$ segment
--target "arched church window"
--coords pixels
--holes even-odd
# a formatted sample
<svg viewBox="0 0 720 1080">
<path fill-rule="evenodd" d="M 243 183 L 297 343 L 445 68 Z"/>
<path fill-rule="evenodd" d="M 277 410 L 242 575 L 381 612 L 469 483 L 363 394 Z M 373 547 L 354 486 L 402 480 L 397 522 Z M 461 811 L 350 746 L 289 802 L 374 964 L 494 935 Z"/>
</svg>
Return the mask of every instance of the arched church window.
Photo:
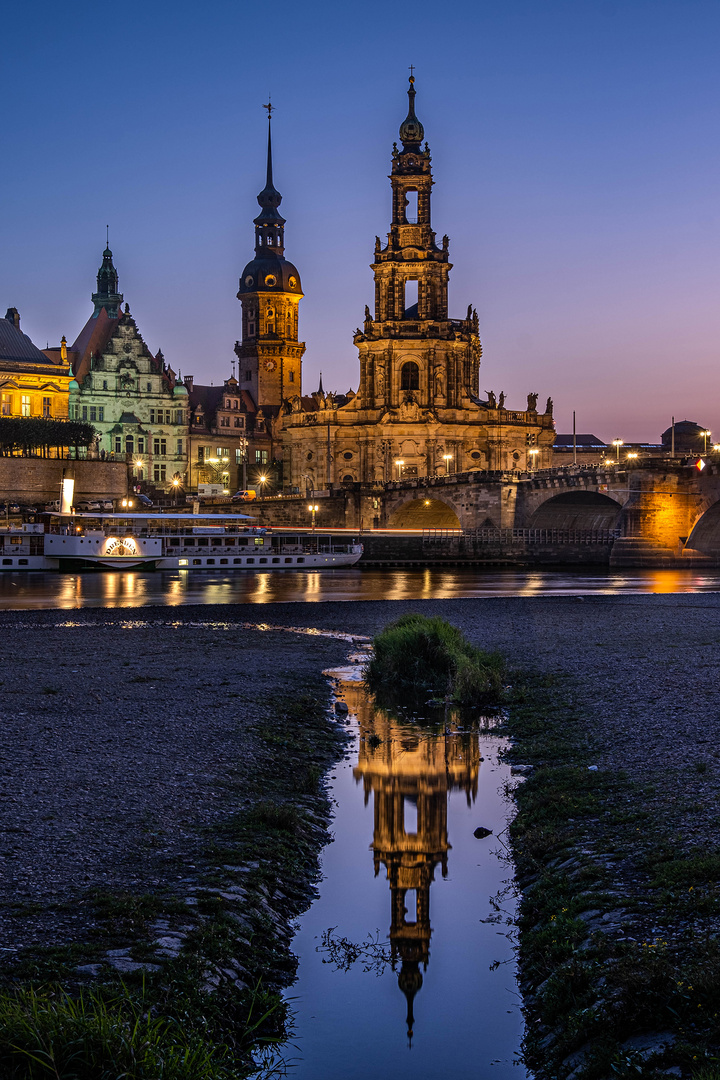
<svg viewBox="0 0 720 1080">
<path fill-rule="evenodd" d="M 419 367 L 414 361 L 408 361 L 401 367 L 401 390 L 419 390 Z"/>
</svg>

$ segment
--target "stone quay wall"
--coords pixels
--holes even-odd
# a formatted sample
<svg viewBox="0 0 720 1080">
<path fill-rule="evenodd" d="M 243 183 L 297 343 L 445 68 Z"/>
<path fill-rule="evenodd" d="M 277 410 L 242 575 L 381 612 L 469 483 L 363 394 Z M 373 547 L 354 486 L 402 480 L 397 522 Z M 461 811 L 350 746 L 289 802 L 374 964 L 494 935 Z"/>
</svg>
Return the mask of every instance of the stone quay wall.
<svg viewBox="0 0 720 1080">
<path fill-rule="evenodd" d="M 83 459 L 0 457 L 0 500 L 14 500 L 23 505 L 46 503 L 60 498 L 62 478 L 75 478 L 75 502 L 84 499 L 116 499 L 124 497 L 129 489 L 126 463 Z"/>
</svg>

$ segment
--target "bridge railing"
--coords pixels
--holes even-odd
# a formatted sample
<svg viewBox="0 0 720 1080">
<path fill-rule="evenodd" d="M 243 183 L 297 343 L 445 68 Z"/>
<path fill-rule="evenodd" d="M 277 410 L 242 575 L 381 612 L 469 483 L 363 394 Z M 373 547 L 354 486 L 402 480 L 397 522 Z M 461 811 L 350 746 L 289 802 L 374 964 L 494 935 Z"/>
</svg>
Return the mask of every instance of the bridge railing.
<svg viewBox="0 0 720 1080">
<path fill-rule="evenodd" d="M 458 546 L 462 540 L 465 544 L 514 545 L 611 545 L 620 535 L 620 531 L 604 529 L 591 530 L 530 529 L 500 528 L 486 527 L 472 530 L 428 529 L 423 531 L 422 541 L 424 545 L 439 545 L 452 544 Z"/>
</svg>

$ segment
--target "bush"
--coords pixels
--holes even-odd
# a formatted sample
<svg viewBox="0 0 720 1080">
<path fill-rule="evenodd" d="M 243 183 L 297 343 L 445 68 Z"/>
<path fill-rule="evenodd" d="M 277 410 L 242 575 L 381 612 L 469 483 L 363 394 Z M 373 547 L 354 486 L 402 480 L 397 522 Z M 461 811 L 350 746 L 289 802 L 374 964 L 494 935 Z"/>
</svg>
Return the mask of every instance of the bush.
<svg viewBox="0 0 720 1080">
<path fill-rule="evenodd" d="M 376 696 L 387 700 L 405 697 L 424 700 L 429 695 L 443 695 L 460 705 L 497 705 L 501 701 L 504 663 L 500 654 L 483 652 L 466 641 L 460 630 L 440 617 L 427 617 L 417 614 L 408 614 L 390 624 L 373 639 L 373 656 L 365 670 L 366 685 Z"/>
<path fill-rule="evenodd" d="M 6 1080 L 45 1080 L 49 1077 L 72 1080 L 159 1080 L 221 1080 L 242 1074 L 230 1067 L 227 1049 L 206 1044 L 198 1035 L 185 1034 L 179 1024 L 171 1020 L 152 1016 L 141 1003 L 122 992 L 106 999 L 98 990 L 73 998 L 61 989 L 26 990 L 0 996 L 0 1077 Z"/>
</svg>

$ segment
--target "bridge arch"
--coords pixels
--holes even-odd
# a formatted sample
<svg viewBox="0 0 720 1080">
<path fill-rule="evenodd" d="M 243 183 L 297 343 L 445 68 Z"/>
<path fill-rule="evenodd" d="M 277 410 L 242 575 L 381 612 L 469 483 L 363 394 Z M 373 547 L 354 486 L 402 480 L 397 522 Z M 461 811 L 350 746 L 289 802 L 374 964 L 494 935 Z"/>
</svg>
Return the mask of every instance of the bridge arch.
<svg viewBox="0 0 720 1080">
<path fill-rule="evenodd" d="M 451 505 L 439 499 L 419 496 L 402 503 L 390 516 L 387 524 L 389 528 L 424 529 L 442 528 L 447 529 L 461 529 L 461 524 L 456 512 Z"/>
<path fill-rule="evenodd" d="M 598 492 L 583 490 L 573 490 L 556 495 L 546 500 L 536 509 L 527 522 L 527 527 L 532 528 L 570 530 L 610 530 L 618 527 L 622 511 L 622 507 L 616 500 Z"/>
<path fill-rule="evenodd" d="M 687 539 L 685 547 L 706 554 L 720 554 L 720 500 L 710 505 L 696 521 Z"/>
</svg>

